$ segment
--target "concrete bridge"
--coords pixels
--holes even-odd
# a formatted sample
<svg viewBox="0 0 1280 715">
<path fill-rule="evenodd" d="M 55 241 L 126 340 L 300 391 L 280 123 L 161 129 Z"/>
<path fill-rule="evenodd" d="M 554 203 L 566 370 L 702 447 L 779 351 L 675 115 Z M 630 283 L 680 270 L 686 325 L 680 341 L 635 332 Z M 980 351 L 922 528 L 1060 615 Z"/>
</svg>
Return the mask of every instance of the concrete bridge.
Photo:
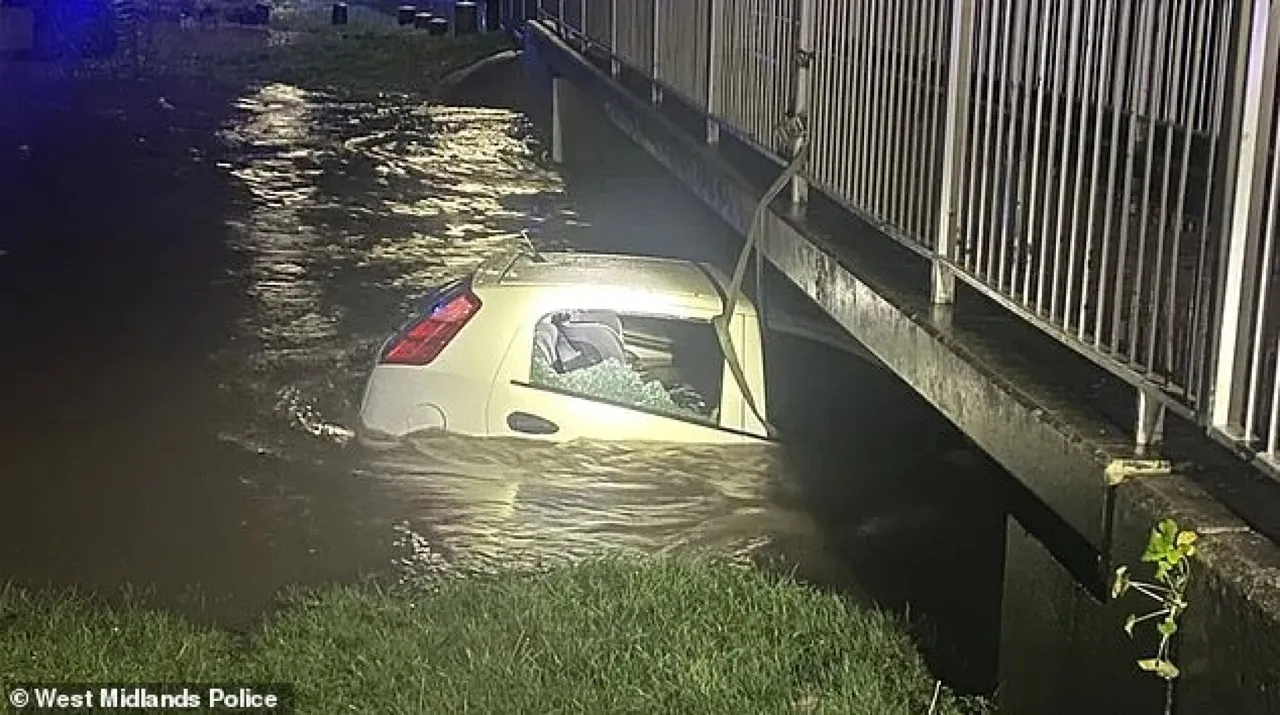
<svg viewBox="0 0 1280 715">
<path fill-rule="evenodd" d="M 1173 689 L 1176 713 L 1280 713 L 1280 377 L 1276 359 L 1280 338 L 1280 189 L 1278 68 L 1280 3 L 1272 0 L 864 0 L 517 0 L 502 3 L 505 18 L 522 27 L 527 57 L 552 94 L 554 155 L 571 151 L 575 115 L 600 112 L 744 235 L 765 186 L 803 153 L 800 172 L 767 216 L 760 239 L 764 257 L 854 337 L 1000 462 L 1034 496 L 1008 519 L 999 690 L 1003 704 L 1016 713 L 1163 713 L 1164 684 L 1134 668 L 1136 649 L 1119 628 L 1136 603 L 1110 597 L 1107 582 L 1116 565 L 1136 564 L 1152 524 L 1168 515 L 1204 536 L 1176 649 L 1183 674 Z"/>
</svg>

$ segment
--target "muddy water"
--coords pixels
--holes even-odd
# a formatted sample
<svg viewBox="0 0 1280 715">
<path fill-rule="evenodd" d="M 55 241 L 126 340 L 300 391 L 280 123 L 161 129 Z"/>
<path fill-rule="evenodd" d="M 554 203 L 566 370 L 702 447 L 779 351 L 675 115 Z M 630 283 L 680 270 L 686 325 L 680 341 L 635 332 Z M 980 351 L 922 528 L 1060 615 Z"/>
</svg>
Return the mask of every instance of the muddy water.
<svg viewBox="0 0 1280 715">
<path fill-rule="evenodd" d="M 545 248 L 628 250 L 726 261 L 737 247 L 730 233 L 631 149 L 610 145 L 610 170 L 555 171 L 525 116 L 507 109 L 420 105 L 390 97 L 375 104 L 351 103 L 276 84 L 222 97 L 201 88 L 134 84 L 50 92 L 0 131 L 0 196 L 6 217 L 0 243 L 0 417 L 4 426 L 0 467 L 0 575 L 23 582 L 66 584 L 107 591 L 129 584 L 150 587 L 157 602 L 233 625 L 250 622 L 284 585 L 459 568 L 486 570 L 578 558 L 606 550 L 703 550 L 782 565 L 825 583 L 927 613 L 941 635 L 940 666 L 960 685 L 986 686 L 1004 520 L 987 468 L 944 424 L 891 379 L 844 353 L 779 336 L 769 340 L 771 407 L 796 444 L 785 448 L 717 448 L 627 444 L 550 445 L 423 435 L 395 454 L 366 454 L 349 442 L 360 386 L 375 348 L 421 290 L 511 246 L 523 229 Z"/>
</svg>

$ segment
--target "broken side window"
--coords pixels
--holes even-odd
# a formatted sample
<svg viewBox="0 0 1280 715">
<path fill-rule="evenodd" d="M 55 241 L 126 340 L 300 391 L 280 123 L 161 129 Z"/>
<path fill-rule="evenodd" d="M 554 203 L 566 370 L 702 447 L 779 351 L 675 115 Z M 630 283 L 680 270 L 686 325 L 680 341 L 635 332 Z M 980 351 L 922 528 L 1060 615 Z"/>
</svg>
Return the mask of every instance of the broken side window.
<svg viewBox="0 0 1280 715">
<path fill-rule="evenodd" d="M 532 385 L 560 390 L 579 396 L 715 424 L 719 416 L 724 360 L 710 322 L 675 318 L 622 314 L 606 311 L 566 311 L 545 316 L 536 324 L 531 375 Z"/>
</svg>

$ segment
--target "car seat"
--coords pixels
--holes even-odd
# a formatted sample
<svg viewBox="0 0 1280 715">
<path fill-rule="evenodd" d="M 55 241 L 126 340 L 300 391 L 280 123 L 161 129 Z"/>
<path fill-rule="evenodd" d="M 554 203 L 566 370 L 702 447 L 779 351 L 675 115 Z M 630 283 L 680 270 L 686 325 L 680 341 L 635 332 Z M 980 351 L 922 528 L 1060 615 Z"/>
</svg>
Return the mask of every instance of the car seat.
<svg viewBox="0 0 1280 715">
<path fill-rule="evenodd" d="M 628 357 L 621 331 L 621 322 L 617 315 L 606 311 L 583 311 L 578 313 L 560 313 L 540 321 L 535 331 L 535 348 L 553 368 L 562 373 L 591 366 L 612 358 L 626 364 Z"/>
</svg>

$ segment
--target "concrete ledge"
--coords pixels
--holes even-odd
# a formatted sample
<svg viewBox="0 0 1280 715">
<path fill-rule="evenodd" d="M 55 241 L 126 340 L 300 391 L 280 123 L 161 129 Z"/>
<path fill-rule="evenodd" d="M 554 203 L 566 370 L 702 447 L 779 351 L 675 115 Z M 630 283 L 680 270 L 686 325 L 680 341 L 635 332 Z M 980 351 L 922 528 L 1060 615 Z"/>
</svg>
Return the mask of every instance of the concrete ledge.
<svg viewBox="0 0 1280 715">
<path fill-rule="evenodd" d="M 1174 656 L 1183 674 L 1173 690 L 1178 715 L 1198 714 L 1267 715 L 1280 712 L 1280 547 L 1252 531 L 1198 486 L 1179 474 L 1131 480 L 1115 490 L 1112 563 L 1129 565 L 1138 579 L 1149 579 L 1150 569 L 1139 561 L 1152 526 L 1166 516 L 1203 534 Z M 1153 628 L 1139 629 L 1132 640 L 1121 631 L 1126 615 L 1150 613 L 1154 602 L 1133 593 L 1116 601 L 1100 601 L 1080 587 L 1039 540 L 1010 518 L 1007 538 L 1000 667 L 1001 703 L 1012 712 L 1059 714 L 1163 712 L 1164 692 L 1161 681 L 1137 669 L 1135 661 L 1154 652 L 1156 640 Z"/>
<path fill-rule="evenodd" d="M 1182 620 L 1177 662 L 1184 673 L 1176 688 L 1179 713 L 1280 713 L 1280 546 L 1254 532 L 1198 486 L 1180 475 L 1132 480 L 1117 490 L 1114 523 L 1117 538 L 1112 558 L 1118 563 L 1132 564 L 1144 576 L 1145 571 L 1136 566 L 1154 521 L 1166 517 L 1175 518 L 1181 527 L 1194 529 L 1202 534 L 1199 556 L 1194 568 L 1188 599 L 1190 605 Z"/>
</svg>

